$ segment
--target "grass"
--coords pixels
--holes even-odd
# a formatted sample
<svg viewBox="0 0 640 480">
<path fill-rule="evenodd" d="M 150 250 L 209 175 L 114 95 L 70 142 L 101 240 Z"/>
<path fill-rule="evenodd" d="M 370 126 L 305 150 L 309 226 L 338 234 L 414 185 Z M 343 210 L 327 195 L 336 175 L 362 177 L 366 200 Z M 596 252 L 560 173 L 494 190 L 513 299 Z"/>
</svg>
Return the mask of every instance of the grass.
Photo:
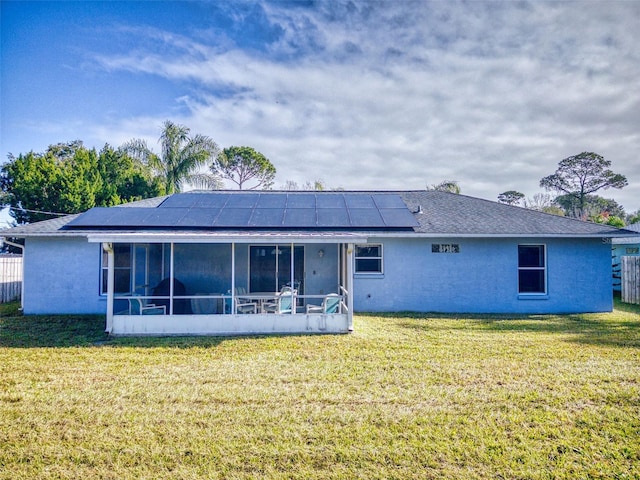
<svg viewBox="0 0 640 480">
<path fill-rule="evenodd" d="M 0 306 L 0 479 L 32 478 L 45 479 L 347 478 L 386 479 L 472 478 L 487 479 L 640 478 L 640 308 L 618 303 L 611 314 L 507 317 L 397 314 L 384 316 L 362 315 L 355 318 L 355 332 L 349 335 L 204 338 L 106 338 L 101 317 L 21 317 L 15 307 Z"/>
</svg>

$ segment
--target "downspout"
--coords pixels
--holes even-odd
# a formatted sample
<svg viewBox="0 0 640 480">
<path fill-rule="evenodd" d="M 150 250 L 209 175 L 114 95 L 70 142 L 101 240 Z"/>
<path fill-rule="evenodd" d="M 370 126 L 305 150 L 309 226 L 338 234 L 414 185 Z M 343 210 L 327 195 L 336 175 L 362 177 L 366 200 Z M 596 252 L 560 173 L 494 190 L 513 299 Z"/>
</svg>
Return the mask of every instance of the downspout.
<svg viewBox="0 0 640 480">
<path fill-rule="evenodd" d="M 107 302 L 106 325 L 105 329 L 106 333 L 111 334 L 112 330 L 113 320 L 114 296 L 114 277 L 115 279 L 114 270 L 114 256 L 113 243 L 107 242 L 102 244 L 103 249 L 107 254 L 108 275 L 107 280 Z"/>
<path fill-rule="evenodd" d="M 20 249 L 22 253 L 21 276 L 22 277 L 21 286 L 21 299 L 20 310 L 23 311 L 24 309 L 24 292 L 25 288 L 24 273 L 24 258 L 25 246 L 10 241 L 3 237 L 0 243 L 4 243 L 13 247 Z"/>
</svg>

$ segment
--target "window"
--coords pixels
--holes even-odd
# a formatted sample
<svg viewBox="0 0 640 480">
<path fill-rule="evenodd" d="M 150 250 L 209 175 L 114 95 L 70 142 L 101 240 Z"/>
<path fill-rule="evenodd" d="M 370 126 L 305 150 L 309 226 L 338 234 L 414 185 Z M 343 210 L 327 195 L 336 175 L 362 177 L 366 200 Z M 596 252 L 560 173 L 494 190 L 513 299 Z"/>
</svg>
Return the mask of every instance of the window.
<svg viewBox="0 0 640 480">
<path fill-rule="evenodd" d="M 460 249 L 459 244 L 432 244 L 432 253 L 459 253 Z"/>
<path fill-rule="evenodd" d="M 546 257 L 544 245 L 518 245 L 518 292 L 522 294 L 546 294 Z"/>
<path fill-rule="evenodd" d="M 113 244 L 114 254 L 114 294 L 127 294 L 131 292 L 132 249 L 130 244 Z M 107 295 L 108 267 L 108 254 L 102 249 L 101 282 L 101 288 L 100 295 Z"/>
<path fill-rule="evenodd" d="M 383 267 L 382 254 L 382 244 L 373 245 L 366 245 L 355 245 L 355 273 L 362 273 L 369 274 L 378 273 L 378 274 L 383 272 L 382 265 Z"/>
</svg>

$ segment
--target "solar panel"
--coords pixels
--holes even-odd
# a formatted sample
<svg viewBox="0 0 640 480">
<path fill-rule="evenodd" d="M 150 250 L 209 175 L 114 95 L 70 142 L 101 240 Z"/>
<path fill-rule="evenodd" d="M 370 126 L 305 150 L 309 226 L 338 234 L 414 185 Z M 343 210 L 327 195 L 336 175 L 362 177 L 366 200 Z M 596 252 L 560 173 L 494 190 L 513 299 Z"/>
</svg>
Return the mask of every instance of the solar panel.
<svg viewBox="0 0 640 480">
<path fill-rule="evenodd" d="M 384 227 L 385 223 L 378 209 L 374 208 L 352 208 L 349 210 L 351 221 L 351 226 L 358 227 Z"/>
<path fill-rule="evenodd" d="M 350 194 L 344 194 L 344 199 L 348 209 L 364 208 L 377 208 L 375 203 L 371 195 L 365 195 L 352 193 Z"/>
<path fill-rule="evenodd" d="M 379 211 L 387 227 L 417 227 L 419 225 L 413 214 L 405 207 L 404 209 L 396 208 L 381 208 Z"/>
<path fill-rule="evenodd" d="M 351 224 L 348 211 L 343 208 L 317 208 L 317 215 L 318 220 L 317 227 L 349 227 Z"/>
<path fill-rule="evenodd" d="M 143 221 L 154 209 L 134 207 L 112 207 L 116 214 L 105 220 L 101 226 L 114 227 L 128 227 L 141 225 Z"/>
<path fill-rule="evenodd" d="M 222 193 L 217 193 L 215 194 L 194 194 L 194 197 L 196 200 L 193 206 L 199 208 L 223 208 L 226 204 L 229 198 L 230 194 Z"/>
<path fill-rule="evenodd" d="M 317 195 L 316 200 L 316 205 L 318 209 L 323 208 L 345 208 L 345 203 L 344 194 L 325 193 Z"/>
<path fill-rule="evenodd" d="M 312 193 L 291 193 L 287 195 L 287 201 L 286 208 L 316 208 L 316 195 Z"/>
<path fill-rule="evenodd" d="M 283 226 L 288 227 L 295 227 L 300 228 L 305 227 L 312 228 L 317 226 L 317 213 L 315 208 L 296 208 L 292 209 L 286 209 L 284 216 Z"/>
<path fill-rule="evenodd" d="M 279 194 L 268 194 L 260 194 L 256 207 L 257 208 L 274 208 L 285 209 L 287 202 L 287 196 Z"/>
<path fill-rule="evenodd" d="M 245 193 L 233 195 L 230 195 L 225 205 L 226 208 L 251 208 L 255 207 L 258 201 L 260 194 L 251 192 L 253 193 Z"/>
<path fill-rule="evenodd" d="M 129 207 L 93 208 L 68 224 L 68 228 L 104 227 L 108 228 L 121 227 L 134 228 L 138 227 L 169 228 L 176 227 L 207 228 L 360 228 L 408 228 L 418 226 L 417 221 L 398 194 L 391 193 L 319 192 L 312 193 L 274 192 L 208 192 L 178 194 L 168 197 L 158 208 Z"/>
<path fill-rule="evenodd" d="M 401 197 L 397 194 L 372 194 L 371 196 L 373 200 L 378 208 L 394 208 L 405 209 L 407 208 L 404 202 Z"/>
<path fill-rule="evenodd" d="M 173 195 L 169 197 L 160 204 L 159 208 L 177 208 L 175 207 L 187 208 L 191 207 L 196 203 L 197 199 L 195 195 L 186 193 L 186 194 L 177 195 Z"/>
<path fill-rule="evenodd" d="M 230 208 L 228 207 L 221 210 L 220 213 L 216 219 L 214 226 L 217 227 L 226 227 L 228 228 L 245 227 L 249 226 L 249 221 L 253 210 L 249 208 Z"/>
<path fill-rule="evenodd" d="M 284 209 L 280 208 L 255 208 L 249 220 L 248 226 L 261 227 L 279 227 L 283 225 Z"/>
<path fill-rule="evenodd" d="M 100 207 L 94 207 L 73 220 L 66 225 L 69 227 L 80 227 L 98 225 L 102 225 L 105 220 L 116 214 L 112 208 Z"/>
<path fill-rule="evenodd" d="M 174 225 L 181 220 L 189 210 L 184 208 L 167 208 L 163 209 L 159 208 L 147 208 L 147 214 L 140 223 L 140 225 L 144 226 L 163 227 L 169 225 Z"/>
<path fill-rule="evenodd" d="M 177 223 L 176 226 L 187 227 L 211 227 L 214 225 L 215 221 L 221 210 L 220 208 L 190 208 L 186 213 Z"/>
</svg>

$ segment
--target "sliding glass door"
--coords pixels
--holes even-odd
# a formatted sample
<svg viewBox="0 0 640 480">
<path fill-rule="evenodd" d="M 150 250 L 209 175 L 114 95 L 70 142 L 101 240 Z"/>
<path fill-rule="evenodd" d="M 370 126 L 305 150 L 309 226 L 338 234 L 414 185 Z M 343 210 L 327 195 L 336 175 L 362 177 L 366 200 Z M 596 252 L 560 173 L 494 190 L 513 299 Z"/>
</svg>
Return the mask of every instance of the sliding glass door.
<svg viewBox="0 0 640 480">
<path fill-rule="evenodd" d="M 250 292 L 278 292 L 285 286 L 291 285 L 292 270 L 291 266 L 292 256 L 291 245 L 263 245 L 250 246 Z M 298 289 L 298 294 L 303 294 L 304 258 L 304 246 L 293 246 L 293 274 L 294 288 Z"/>
</svg>

